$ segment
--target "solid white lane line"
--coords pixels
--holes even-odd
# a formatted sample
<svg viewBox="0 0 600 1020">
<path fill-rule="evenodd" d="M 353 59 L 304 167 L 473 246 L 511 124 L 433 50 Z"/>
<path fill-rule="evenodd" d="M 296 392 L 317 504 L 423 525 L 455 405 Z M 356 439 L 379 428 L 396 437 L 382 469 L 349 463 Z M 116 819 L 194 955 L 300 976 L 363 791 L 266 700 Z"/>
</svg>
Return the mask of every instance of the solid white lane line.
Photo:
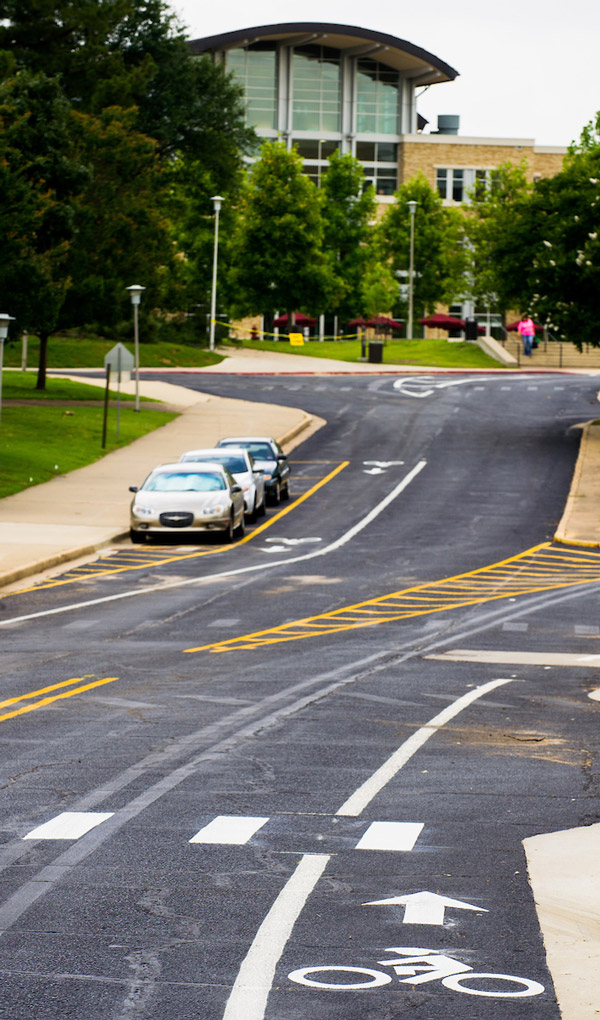
<svg viewBox="0 0 600 1020">
<path fill-rule="evenodd" d="M 108 813 L 92 812 L 63 812 L 54 818 L 32 830 L 22 838 L 26 840 L 76 840 L 109 818 L 113 816 L 113 812 Z"/>
<path fill-rule="evenodd" d="M 297 920 L 308 898 L 324 871 L 330 855 L 305 855 L 282 890 L 262 923 L 242 964 L 227 1003 L 223 1020 L 263 1020 L 269 993 L 271 989 L 276 967 Z"/>
<path fill-rule="evenodd" d="M 269 821 L 269 817 L 229 816 L 218 816 L 205 826 L 188 841 L 190 843 L 239 845 L 245 845 L 257 831 Z"/>
<path fill-rule="evenodd" d="M 98 598 L 8 619 L 0 620 L 0 626 L 15 624 L 107 603 L 131 597 L 163 591 L 240 575 L 257 571 L 264 571 L 280 566 L 287 566 L 326 555 L 340 548 L 353 538 L 369 524 L 404 490 L 423 469 L 427 462 L 422 459 L 388 495 L 378 504 L 360 521 L 329 546 L 292 558 L 235 569 L 215 574 L 171 581 Z"/>
<path fill-rule="evenodd" d="M 399 747 L 377 771 L 348 798 L 336 813 L 337 815 L 358 816 L 381 790 L 413 756 L 440 728 L 474 702 L 497 687 L 514 681 L 510 679 L 498 679 L 475 688 L 459 698 L 413 734 Z"/>
<path fill-rule="evenodd" d="M 388 851 L 411 851 L 415 844 L 423 828 L 424 823 L 398 822 L 372 822 L 357 844 L 356 849 Z"/>
</svg>

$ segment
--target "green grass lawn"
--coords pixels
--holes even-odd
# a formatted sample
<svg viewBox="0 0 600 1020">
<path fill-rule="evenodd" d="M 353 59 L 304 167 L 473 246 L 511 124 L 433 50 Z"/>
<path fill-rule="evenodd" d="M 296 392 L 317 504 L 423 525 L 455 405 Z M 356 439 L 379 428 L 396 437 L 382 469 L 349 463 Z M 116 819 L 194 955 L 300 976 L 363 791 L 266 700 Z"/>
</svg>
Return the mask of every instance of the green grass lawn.
<svg viewBox="0 0 600 1020">
<path fill-rule="evenodd" d="M 383 352 L 383 364 L 416 365 L 445 368 L 501 368 L 505 366 L 486 355 L 475 343 L 450 343 L 446 340 L 393 340 L 385 342 Z M 300 347 L 291 346 L 288 341 L 240 341 L 234 346 L 242 346 L 249 349 L 271 351 L 296 354 L 300 356 L 335 359 L 344 362 L 358 362 L 361 358 L 361 343 L 357 340 L 329 341 L 311 341 Z"/>
<path fill-rule="evenodd" d="M 47 357 L 48 369 L 71 368 L 104 368 L 104 356 L 115 346 L 116 341 L 94 338 L 80 338 L 54 336 L 49 339 Z M 223 361 L 222 356 L 210 352 L 206 348 L 169 343 L 140 343 L 140 368 L 181 367 L 201 367 Z M 9 367 L 21 367 L 21 341 L 5 343 L 4 364 Z M 39 343 L 36 337 L 30 335 L 28 343 L 27 365 L 30 369 L 38 366 Z M 128 350 L 134 354 L 134 345 L 133 341 L 124 343 Z"/>
<path fill-rule="evenodd" d="M 33 372 L 24 373 L 11 370 L 3 372 L 2 378 L 2 401 L 18 399 L 53 401 L 86 401 L 91 400 L 104 402 L 105 387 L 70 380 L 56 376 L 47 376 L 45 390 L 39 390 L 35 389 L 37 375 Z M 118 391 L 112 388 L 109 392 L 109 400 L 118 400 Z M 134 398 L 121 392 L 121 401 L 130 401 Z M 148 399 L 141 396 L 141 400 Z"/>
<path fill-rule="evenodd" d="M 95 407 L 82 407 L 66 408 L 48 401 L 43 406 L 3 406 L 0 424 L 0 498 L 22 490 L 98 460 L 106 453 L 125 445 L 172 420 L 177 415 L 159 411 L 122 409 L 120 416 L 120 438 L 116 438 L 116 409 L 109 409 L 106 448 L 101 448 L 103 416 L 102 401 Z"/>
</svg>

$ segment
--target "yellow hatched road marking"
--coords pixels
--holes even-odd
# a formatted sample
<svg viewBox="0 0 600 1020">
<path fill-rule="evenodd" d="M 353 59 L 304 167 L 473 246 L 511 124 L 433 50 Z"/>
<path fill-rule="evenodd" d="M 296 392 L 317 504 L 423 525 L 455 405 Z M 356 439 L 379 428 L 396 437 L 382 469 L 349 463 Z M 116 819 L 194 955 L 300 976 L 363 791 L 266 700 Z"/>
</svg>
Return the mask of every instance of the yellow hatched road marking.
<svg viewBox="0 0 600 1020">
<path fill-rule="evenodd" d="M 544 543 L 503 561 L 456 576 L 422 584 L 315 616 L 301 619 L 219 642 L 184 649 L 185 654 L 206 651 L 217 653 L 239 649 L 252 649 L 275 643 L 299 640 L 406 619 L 533 593 L 581 585 L 600 580 L 600 555 L 587 552 L 566 557 L 559 547 Z"/>
<path fill-rule="evenodd" d="M 10 712 L 0 715 L 0 722 L 10 719 L 48 705 L 58 700 L 65 699 L 103 685 L 116 681 L 119 677 L 106 677 L 84 685 L 52 696 L 46 697 L 32 704 L 23 706 Z M 51 686 L 0 702 L 0 709 L 50 692 L 55 691 L 86 679 L 88 677 L 76 677 Z"/>
<path fill-rule="evenodd" d="M 59 578 L 50 579 L 46 582 L 1 595 L 0 598 L 4 598 L 72 584 L 80 580 L 96 577 L 112 576 L 121 573 L 190 560 L 212 555 L 221 554 L 238 547 L 252 540 L 299 506 L 332 480 L 349 465 L 349 460 L 338 464 L 335 468 L 303 494 L 240 540 L 231 545 L 169 556 L 158 552 L 144 558 L 140 550 L 132 550 L 131 556 L 137 554 L 140 558 L 139 562 L 131 562 L 124 565 L 92 568 L 86 565 L 76 568 Z M 117 559 L 121 559 L 122 554 L 117 554 Z M 112 557 L 106 562 L 113 563 Z"/>
</svg>

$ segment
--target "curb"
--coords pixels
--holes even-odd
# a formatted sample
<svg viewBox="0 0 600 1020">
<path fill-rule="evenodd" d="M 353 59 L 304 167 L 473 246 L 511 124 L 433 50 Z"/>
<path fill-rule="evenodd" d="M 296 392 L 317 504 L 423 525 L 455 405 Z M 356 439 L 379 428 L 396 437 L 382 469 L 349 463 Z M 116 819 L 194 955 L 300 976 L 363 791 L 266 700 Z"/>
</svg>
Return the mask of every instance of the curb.
<svg viewBox="0 0 600 1020">
<path fill-rule="evenodd" d="M 116 542 L 129 538 L 129 530 L 120 529 L 95 543 L 91 543 L 50 555 L 45 558 L 12 570 L 0 575 L 0 589 L 23 579 L 43 572 L 66 563 L 95 554 Z M 303 411 L 303 419 L 277 439 L 281 445 L 285 447 L 306 430 L 314 431 L 326 424 L 325 420 Z"/>
<path fill-rule="evenodd" d="M 561 544 L 586 548 L 599 548 L 600 540 L 592 540 L 569 538 L 568 533 L 570 520 L 577 507 L 577 500 L 580 499 L 579 488 L 590 443 L 590 434 L 594 421 L 589 421 L 583 424 L 578 456 L 575 468 L 563 514 L 554 535 L 554 540 Z"/>
</svg>

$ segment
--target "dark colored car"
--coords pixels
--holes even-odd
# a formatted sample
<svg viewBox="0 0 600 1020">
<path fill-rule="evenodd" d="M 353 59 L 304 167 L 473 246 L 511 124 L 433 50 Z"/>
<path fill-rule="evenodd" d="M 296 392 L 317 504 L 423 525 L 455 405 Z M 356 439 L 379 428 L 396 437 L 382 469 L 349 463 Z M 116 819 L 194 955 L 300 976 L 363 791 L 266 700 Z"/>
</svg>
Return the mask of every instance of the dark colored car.
<svg viewBox="0 0 600 1020">
<path fill-rule="evenodd" d="M 289 481 L 290 469 L 287 456 L 282 449 L 277 441 L 271 437 L 241 436 L 222 438 L 216 446 L 221 447 L 241 447 L 246 449 L 251 453 L 256 468 L 262 470 L 265 482 L 265 491 L 270 502 L 275 504 L 289 498 Z"/>
</svg>

